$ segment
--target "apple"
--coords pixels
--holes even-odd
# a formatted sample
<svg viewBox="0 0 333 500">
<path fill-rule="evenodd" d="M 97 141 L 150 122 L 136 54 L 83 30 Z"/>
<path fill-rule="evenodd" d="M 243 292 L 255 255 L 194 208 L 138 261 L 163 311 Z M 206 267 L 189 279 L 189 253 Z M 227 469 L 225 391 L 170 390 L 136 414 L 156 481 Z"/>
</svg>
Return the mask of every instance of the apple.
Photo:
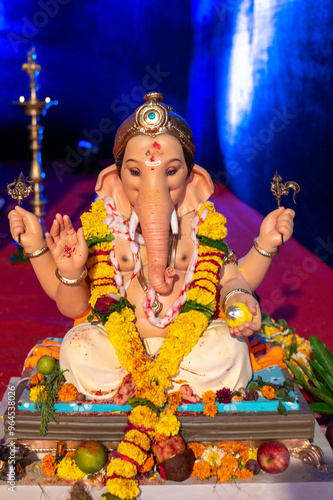
<svg viewBox="0 0 333 500">
<path fill-rule="evenodd" d="M 265 442 L 261 444 L 258 450 L 257 459 L 261 469 L 266 472 L 274 474 L 283 472 L 287 468 L 289 464 L 290 458 L 289 452 L 287 448 L 284 444 L 277 441 L 272 441 L 268 442 Z"/>
</svg>

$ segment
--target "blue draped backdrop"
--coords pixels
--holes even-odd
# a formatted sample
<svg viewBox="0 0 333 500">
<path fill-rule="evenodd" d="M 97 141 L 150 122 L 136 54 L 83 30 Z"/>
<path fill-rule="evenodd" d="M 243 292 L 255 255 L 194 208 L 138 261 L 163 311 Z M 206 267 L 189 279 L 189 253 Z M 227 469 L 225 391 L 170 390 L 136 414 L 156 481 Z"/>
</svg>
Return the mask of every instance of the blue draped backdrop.
<svg viewBox="0 0 333 500">
<path fill-rule="evenodd" d="M 28 77 L 20 68 L 33 44 L 37 47 L 38 60 L 43 69 L 39 77 L 41 99 L 48 95 L 60 102 L 41 119 L 44 126 L 43 157 L 55 161 L 63 161 L 73 173 L 80 163 L 79 140 L 91 141 L 97 145 L 103 158 L 111 158 L 115 130 L 122 120 L 139 105 L 145 92 L 157 89 L 165 94 L 165 101 L 188 120 L 193 130 L 197 146 L 196 161 L 207 169 L 213 178 L 225 185 L 240 198 L 264 215 L 276 207 L 270 191 L 270 183 L 277 168 L 284 181 L 295 180 L 301 185 L 301 193 L 297 196 L 295 237 L 325 262 L 333 265 L 332 224 L 332 89 L 333 5 L 331 1 L 289 0 L 154 0 L 147 1 L 125 0 L 121 2 L 102 0 L 0 0 L 0 48 L 1 52 L 0 93 L 0 161 L 28 160 L 30 156 L 26 126 L 29 122 L 22 110 L 11 104 L 21 95 L 28 97 Z M 286 200 L 286 206 L 293 206 L 291 194 Z"/>
</svg>

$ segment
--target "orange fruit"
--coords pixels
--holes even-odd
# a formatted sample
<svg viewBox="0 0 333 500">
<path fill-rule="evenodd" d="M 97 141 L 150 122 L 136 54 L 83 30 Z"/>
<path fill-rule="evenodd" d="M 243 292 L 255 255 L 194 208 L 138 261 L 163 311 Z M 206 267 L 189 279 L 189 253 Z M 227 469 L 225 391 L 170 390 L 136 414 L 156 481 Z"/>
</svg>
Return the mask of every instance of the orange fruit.
<svg viewBox="0 0 333 500">
<path fill-rule="evenodd" d="M 83 441 L 77 449 L 74 458 L 76 463 L 80 470 L 88 474 L 93 474 L 99 471 L 105 465 L 107 458 L 107 453 L 105 447 L 100 443 L 96 441 Z"/>
</svg>

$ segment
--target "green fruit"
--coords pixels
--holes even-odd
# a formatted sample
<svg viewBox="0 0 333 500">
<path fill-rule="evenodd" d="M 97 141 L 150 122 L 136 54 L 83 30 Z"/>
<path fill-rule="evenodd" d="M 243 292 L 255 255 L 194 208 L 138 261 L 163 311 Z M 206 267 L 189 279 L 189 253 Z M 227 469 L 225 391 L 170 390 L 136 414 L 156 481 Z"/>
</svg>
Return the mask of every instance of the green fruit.
<svg viewBox="0 0 333 500">
<path fill-rule="evenodd" d="M 52 373 L 54 371 L 55 367 L 58 362 L 56 359 L 51 356 L 45 355 L 44 355 L 38 360 L 37 365 L 37 371 L 42 374 L 44 375 L 48 375 Z"/>
<path fill-rule="evenodd" d="M 96 441 L 84 441 L 76 450 L 74 459 L 79 469 L 88 474 L 93 474 L 99 471 L 105 465 L 107 458 L 107 453 L 105 447 L 100 443 Z"/>
</svg>

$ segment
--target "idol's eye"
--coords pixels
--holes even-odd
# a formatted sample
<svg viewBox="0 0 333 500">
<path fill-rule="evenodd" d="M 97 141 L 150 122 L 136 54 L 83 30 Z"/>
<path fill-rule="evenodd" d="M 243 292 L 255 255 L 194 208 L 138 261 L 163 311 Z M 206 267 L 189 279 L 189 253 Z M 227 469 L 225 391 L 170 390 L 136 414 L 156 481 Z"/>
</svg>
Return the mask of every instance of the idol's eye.
<svg viewBox="0 0 333 500">
<path fill-rule="evenodd" d="M 168 175 L 166 176 L 174 175 L 176 174 L 178 170 L 175 168 L 170 168 L 171 169 L 168 169 L 166 174 Z"/>
<path fill-rule="evenodd" d="M 131 175 L 136 176 L 140 176 L 140 171 L 138 169 L 132 168 L 133 169 L 129 169 L 129 170 L 131 174 Z"/>
</svg>

